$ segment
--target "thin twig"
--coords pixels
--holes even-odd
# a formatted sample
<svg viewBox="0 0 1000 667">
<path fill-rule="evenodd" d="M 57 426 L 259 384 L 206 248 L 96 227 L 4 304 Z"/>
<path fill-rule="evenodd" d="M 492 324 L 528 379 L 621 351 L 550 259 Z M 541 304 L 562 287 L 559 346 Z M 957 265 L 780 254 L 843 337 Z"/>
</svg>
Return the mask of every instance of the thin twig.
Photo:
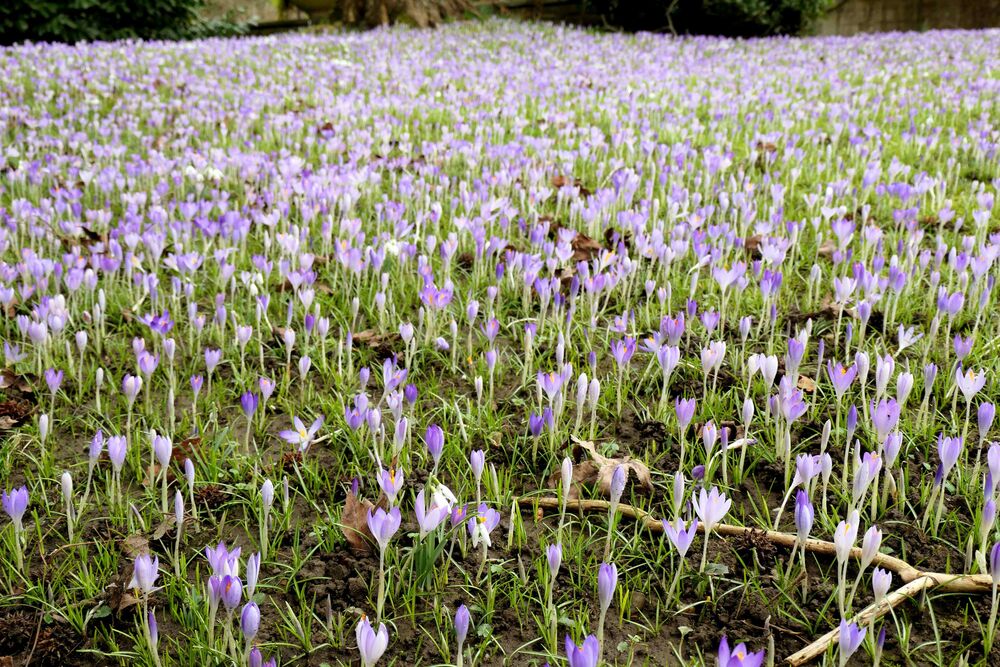
<svg viewBox="0 0 1000 667">
<path fill-rule="evenodd" d="M 934 578 L 925 576 L 914 580 L 887 595 L 880 601 L 869 606 L 859 613 L 852 621 L 860 627 L 864 627 L 887 613 L 904 602 L 918 595 L 923 591 L 934 586 Z M 794 667 L 805 665 L 826 652 L 828 647 L 838 642 L 841 630 L 837 627 L 794 654 L 786 658 L 785 662 Z"/>
<path fill-rule="evenodd" d="M 855 617 L 854 622 L 861 626 L 881 617 L 906 600 L 925 590 L 935 589 L 943 592 L 973 594 L 984 594 L 992 592 L 992 579 L 989 575 L 955 574 L 923 571 L 898 558 L 878 553 L 870 565 L 895 573 L 905 584 L 876 604 L 871 605 Z M 740 536 L 749 534 L 766 539 L 773 544 L 789 548 L 799 546 L 797 536 L 793 534 L 727 524 L 718 524 L 712 529 L 715 534 L 726 536 Z M 839 629 L 833 629 L 784 661 L 793 667 L 799 667 L 822 655 L 839 637 Z M 641 523 L 652 532 L 663 533 L 663 524 L 646 511 L 630 505 L 618 504 L 618 512 Z M 574 508 L 582 512 L 608 512 L 610 503 L 602 500 L 568 500 L 566 508 Z M 522 497 L 518 499 L 519 505 L 539 508 L 556 509 L 560 508 L 560 499 L 550 497 Z M 816 539 L 806 539 L 804 546 L 805 550 L 816 554 L 836 556 L 835 543 Z M 850 559 L 861 560 L 862 550 L 855 546 L 850 553 Z M 703 533 L 704 527 L 700 522 L 696 530 Z"/>
</svg>

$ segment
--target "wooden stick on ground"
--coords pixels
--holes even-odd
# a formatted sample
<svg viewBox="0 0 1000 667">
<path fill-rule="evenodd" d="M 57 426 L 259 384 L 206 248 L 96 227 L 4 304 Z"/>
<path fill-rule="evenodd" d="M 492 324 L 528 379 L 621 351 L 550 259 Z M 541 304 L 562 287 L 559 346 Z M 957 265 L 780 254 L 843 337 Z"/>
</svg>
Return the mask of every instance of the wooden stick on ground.
<svg viewBox="0 0 1000 667">
<path fill-rule="evenodd" d="M 870 566 L 894 572 L 905 584 L 876 604 L 871 605 L 854 617 L 853 621 L 862 627 L 883 616 L 892 609 L 925 590 L 935 589 L 944 592 L 972 594 L 992 593 L 992 578 L 986 574 L 971 575 L 928 572 L 917 569 L 905 561 L 885 554 L 877 554 Z M 798 544 L 796 534 L 725 524 L 717 524 L 712 531 L 722 536 L 740 536 L 748 534 L 763 537 L 773 544 L 790 548 Z M 836 628 L 784 660 L 793 667 L 800 667 L 820 656 L 839 639 L 839 628 Z M 650 532 L 663 533 L 663 524 L 649 513 L 633 506 L 618 504 L 619 513 L 642 523 Z M 601 500 L 568 500 L 566 508 L 582 512 L 607 512 L 611 503 Z M 554 497 L 522 497 L 517 500 L 520 506 L 560 510 L 561 501 Z M 836 551 L 835 543 L 814 539 L 807 539 L 804 546 L 808 552 L 835 557 Z M 861 560 L 862 550 L 856 547 L 851 550 L 850 558 Z M 699 523 L 697 530 L 704 533 L 704 526 Z"/>
</svg>

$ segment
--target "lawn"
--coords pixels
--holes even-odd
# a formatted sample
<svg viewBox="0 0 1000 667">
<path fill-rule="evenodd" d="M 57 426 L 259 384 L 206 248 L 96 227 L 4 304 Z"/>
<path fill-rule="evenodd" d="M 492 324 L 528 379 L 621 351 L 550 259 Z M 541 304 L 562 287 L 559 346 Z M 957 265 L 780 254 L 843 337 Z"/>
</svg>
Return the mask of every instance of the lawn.
<svg viewBox="0 0 1000 667">
<path fill-rule="evenodd" d="M 724 665 L 995 665 L 1000 548 L 995 523 L 1000 457 L 994 404 L 1000 396 L 1000 311 L 995 288 L 1000 256 L 1000 31 L 893 34 L 839 38 L 735 40 L 604 33 L 494 19 L 443 27 L 223 40 L 19 46 L 0 50 L 0 500 L 0 665 L 459 665 Z"/>
</svg>

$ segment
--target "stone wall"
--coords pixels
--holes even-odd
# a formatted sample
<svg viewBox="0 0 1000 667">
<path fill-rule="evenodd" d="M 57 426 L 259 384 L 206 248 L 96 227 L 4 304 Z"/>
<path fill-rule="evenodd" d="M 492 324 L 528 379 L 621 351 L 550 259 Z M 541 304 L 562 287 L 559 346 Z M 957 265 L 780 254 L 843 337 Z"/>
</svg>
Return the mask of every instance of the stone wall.
<svg viewBox="0 0 1000 667">
<path fill-rule="evenodd" d="M 834 34 L 847 35 L 865 32 L 905 31 L 936 29 L 966 29 L 996 27 L 1000 26 L 1000 0 L 841 0 L 833 10 L 818 22 L 816 29 L 817 34 Z"/>
</svg>

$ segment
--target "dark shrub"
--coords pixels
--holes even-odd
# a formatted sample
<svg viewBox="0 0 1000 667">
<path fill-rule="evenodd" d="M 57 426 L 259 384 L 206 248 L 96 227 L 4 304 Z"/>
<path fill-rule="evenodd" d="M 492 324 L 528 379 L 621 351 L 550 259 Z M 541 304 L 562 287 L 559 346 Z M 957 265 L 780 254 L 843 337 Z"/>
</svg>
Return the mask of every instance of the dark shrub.
<svg viewBox="0 0 1000 667">
<path fill-rule="evenodd" d="M 0 43 L 9 44 L 27 40 L 42 41 L 77 42 L 83 40 L 111 40 L 129 38 L 157 38 L 174 39 L 188 36 L 202 28 L 195 11 L 202 5 L 202 0 L 1 0 L 0 5 Z"/>
<path fill-rule="evenodd" d="M 665 30 L 671 27 L 678 33 L 727 35 L 748 37 L 781 34 L 796 34 L 806 29 L 833 4 L 832 0 L 591 0 L 592 11 L 604 15 L 609 23 L 630 30 Z"/>
</svg>

